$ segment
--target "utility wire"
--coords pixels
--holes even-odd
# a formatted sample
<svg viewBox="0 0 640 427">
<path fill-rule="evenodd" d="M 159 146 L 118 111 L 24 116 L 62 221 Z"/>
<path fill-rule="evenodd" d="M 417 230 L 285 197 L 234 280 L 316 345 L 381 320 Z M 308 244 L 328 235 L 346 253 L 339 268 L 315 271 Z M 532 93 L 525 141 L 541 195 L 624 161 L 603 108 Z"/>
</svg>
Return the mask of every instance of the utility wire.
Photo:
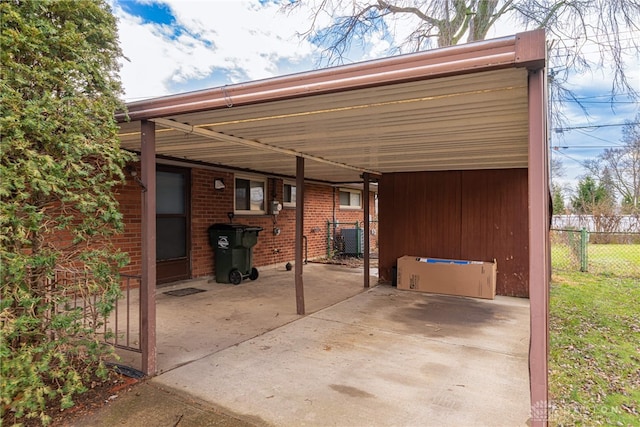
<svg viewBox="0 0 640 427">
<path fill-rule="evenodd" d="M 584 168 L 588 170 L 588 166 L 586 162 L 579 160 L 561 151 L 555 151 L 554 149 L 554 151 L 562 156 L 567 158 L 577 163 Z"/>
<path fill-rule="evenodd" d="M 557 145 L 557 146 L 550 147 L 556 151 L 560 149 L 578 149 L 587 150 L 596 149 L 613 148 L 617 148 L 621 146 L 608 145 L 596 146 L 597 145 L 592 146 L 582 145 Z"/>
<path fill-rule="evenodd" d="M 612 144 L 614 145 L 609 148 L 621 147 L 625 145 L 621 143 L 619 144 L 603 138 L 595 136 L 580 130 L 575 131 L 585 136 L 598 140 Z"/>
<path fill-rule="evenodd" d="M 596 95 L 586 96 L 577 97 L 574 99 L 579 100 L 583 100 L 601 98 L 610 98 L 612 94 L 604 94 L 600 95 Z M 620 94 L 616 95 L 620 97 L 631 96 L 631 93 L 619 93 Z M 635 102 L 631 101 L 629 102 L 633 103 Z M 605 102 L 607 101 L 602 101 Z"/>
<path fill-rule="evenodd" d="M 628 123 L 613 124 L 591 125 L 573 126 L 554 128 L 553 130 L 558 133 L 563 132 L 568 130 L 587 129 L 596 129 L 608 127 L 631 126 L 640 125 L 640 122 L 630 122 Z"/>
<path fill-rule="evenodd" d="M 580 99 L 566 99 L 565 102 L 573 102 L 583 104 L 637 104 L 637 102 L 633 101 L 617 101 L 613 100 L 609 101 L 584 101 Z"/>
</svg>

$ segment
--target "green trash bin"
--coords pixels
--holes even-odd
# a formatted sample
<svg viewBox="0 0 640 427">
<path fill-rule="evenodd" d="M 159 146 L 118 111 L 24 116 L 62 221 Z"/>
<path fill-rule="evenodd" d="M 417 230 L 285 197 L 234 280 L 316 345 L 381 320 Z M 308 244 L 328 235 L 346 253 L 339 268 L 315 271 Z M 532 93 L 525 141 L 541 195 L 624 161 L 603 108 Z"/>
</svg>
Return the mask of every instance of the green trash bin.
<svg viewBox="0 0 640 427">
<path fill-rule="evenodd" d="M 214 248 L 215 264 L 215 273 L 216 281 L 220 283 L 231 283 L 235 285 L 240 284 L 244 278 L 248 278 L 255 281 L 258 277 L 258 271 L 252 264 L 252 248 L 257 244 L 258 238 L 258 234 L 264 228 L 239 224 L 226 224 L 221 223 L 212 225 L 208 228 L 210 244 Z"/>
</svg>

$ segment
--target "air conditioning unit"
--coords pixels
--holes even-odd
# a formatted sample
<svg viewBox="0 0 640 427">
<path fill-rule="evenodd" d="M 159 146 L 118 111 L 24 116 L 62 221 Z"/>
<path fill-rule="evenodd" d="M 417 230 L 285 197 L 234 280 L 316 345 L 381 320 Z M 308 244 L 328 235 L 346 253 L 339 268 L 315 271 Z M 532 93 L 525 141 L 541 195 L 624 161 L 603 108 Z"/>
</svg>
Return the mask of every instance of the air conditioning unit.
<svg viewBox="0 0 640 427">
<path fill-rule="evenodd" d="M 355 228 L 351 229 L 341 229 L 342 236 L 344 243 L 344 254 L 348 255 L 361 256 L 363 255 L 364 245 L 364 234 L 362 228 Z"/>
</svg>

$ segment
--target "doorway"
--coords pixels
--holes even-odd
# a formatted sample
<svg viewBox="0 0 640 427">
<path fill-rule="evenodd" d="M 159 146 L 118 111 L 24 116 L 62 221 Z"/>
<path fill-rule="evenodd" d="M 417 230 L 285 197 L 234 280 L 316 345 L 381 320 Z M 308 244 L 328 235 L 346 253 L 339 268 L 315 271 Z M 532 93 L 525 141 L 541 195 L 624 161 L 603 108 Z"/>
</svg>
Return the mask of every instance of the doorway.
<svg viewBox="0 0 640 427">
<path fill-rule="evenodd" d="M 158 166 L 156 173 L 156 263 L 157 284 L 166 283 L 191 278 L 190 239 L 190 169 L 165 166 Z"/>
</svg>

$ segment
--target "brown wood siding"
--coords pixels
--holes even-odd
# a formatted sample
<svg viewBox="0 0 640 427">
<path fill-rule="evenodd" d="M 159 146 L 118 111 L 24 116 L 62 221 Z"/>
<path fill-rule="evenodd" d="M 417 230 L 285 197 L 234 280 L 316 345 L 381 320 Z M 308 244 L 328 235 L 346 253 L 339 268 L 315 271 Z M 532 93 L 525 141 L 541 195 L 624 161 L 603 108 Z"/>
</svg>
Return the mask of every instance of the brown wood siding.
<svg viewBox="0 0 640 427">
<path fill-rule="evenodd" d="M 497 259 L 498 263 L 497 294 L 504 295 L 528 296 L 528 230 L 527 169 L 508 169 L 504 170 L 491 170 L 424 172 L 386 174 L 381 178 L 379 187 L 380 247 L 380 274 L 383 279 L 391 280 L 391 270 L 399 256 L 410 255 L 460 259 L 487 260 Z"/>
<path fill-rule="evenodd" d="M 480 260 L 497 259 L 497 291 L 498 295 L 521 296 L 528 296 L 528 224 L 527 169 L 509 169 L 507 170 L 484 170 L 466 171 L 462 173 L 462 230 L 461 251 L 463 259 Z"/>
</svg>

